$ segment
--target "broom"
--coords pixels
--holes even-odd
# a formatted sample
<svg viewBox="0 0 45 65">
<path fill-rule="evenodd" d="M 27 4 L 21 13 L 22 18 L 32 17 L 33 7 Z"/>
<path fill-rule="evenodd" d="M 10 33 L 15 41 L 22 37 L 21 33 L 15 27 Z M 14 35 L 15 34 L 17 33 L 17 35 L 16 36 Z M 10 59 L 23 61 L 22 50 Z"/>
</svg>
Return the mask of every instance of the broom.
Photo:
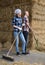
<svg viewBox="0 0 45 65">
<path fill-rule="evenodd" d="M 7 60 L 14 61 L 14 59 L 11 55 L 10 57 L 9 54 L 11 51 L 15 42 L 17 38 L 18 37 L 16 37 L 14 41 L 13 42 L 13 43 L 10 48 L 6 55 L 4 53 L 2 56 L 3 59 Z M 20 34 L 21 31 L 20 31 L 17 36 Z"/>
<path fill-rule="evenodd" d="M 35 33 L 38 33 L 36 32 L 30 27 L 29 28 L 32 32 L 34 39 L 36 43 L 36 46 L 34 47 L 38 48 L 38 46 L 39 42 L 37 37 L 36 37 Z"/>
<path fill-rule="evenodd" d="M 35 33 L 36 33 L 27 23 L 27 25 L 29 29 L 29 32 L 31 30 L 34 38 L 36 42 L 36 47 L 38 47 L 38 38 L 36 38 Z"/>
</svg>

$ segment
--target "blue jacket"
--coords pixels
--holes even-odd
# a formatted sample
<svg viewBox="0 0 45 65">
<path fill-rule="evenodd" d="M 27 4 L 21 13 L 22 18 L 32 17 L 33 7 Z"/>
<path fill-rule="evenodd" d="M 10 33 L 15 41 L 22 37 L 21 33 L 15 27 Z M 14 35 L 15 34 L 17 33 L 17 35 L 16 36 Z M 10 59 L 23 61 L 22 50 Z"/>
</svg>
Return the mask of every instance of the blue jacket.
<svg viewBox="0 0 45 65">
<path fill-rule="evenodd" d="M 12 20 L 12 26 L 15 25 L 21 28 L 22 26 L 22 19 L 23 18 L 19 17 L 14 16 Z M 18 32 L 20 30 L 16 28 L 13 28 L 15 29 L 13 30 Z"/>
</svg>

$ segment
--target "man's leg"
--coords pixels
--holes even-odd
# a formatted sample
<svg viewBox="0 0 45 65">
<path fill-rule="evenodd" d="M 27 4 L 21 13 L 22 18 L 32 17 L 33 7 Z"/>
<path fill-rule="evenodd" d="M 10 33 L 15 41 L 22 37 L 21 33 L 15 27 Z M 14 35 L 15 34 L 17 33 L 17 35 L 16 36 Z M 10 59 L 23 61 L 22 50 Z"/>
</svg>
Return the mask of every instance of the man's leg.
<svg viewBox="0 0 45 65">
<path fill-rule="evenodd" d="M 19 45 L 19 36 L 18 36 L 18 32 L 14 32 L 14 37 L 16 39 L 16 42 L 15 43 L 16 43 L 16 53 L 18 54 L 19 53 L 19 48 L 18 45 Z M 17 39 L 16 39 L 17 38 Z"/>
<path fill-rule="evenodd" d="M 23 34 L 22 31 L 19 36 L 20 36 L 20 40 L 22 41 L 22 53 L 25 53 L 25 46 L 26 42 Z"/>
</svg>

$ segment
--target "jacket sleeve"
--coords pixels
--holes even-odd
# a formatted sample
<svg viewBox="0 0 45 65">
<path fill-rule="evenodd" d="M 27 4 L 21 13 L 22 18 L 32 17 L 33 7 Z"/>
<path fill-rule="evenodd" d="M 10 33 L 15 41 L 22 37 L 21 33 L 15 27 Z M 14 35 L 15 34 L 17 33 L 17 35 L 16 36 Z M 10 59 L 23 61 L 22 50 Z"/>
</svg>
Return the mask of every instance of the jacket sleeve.
<svg viewBox="0 0 45 65">
<path fill-rule="evenodd" d="M 12 20 L 12 26 L 15 25 L 15 17 L 13 17 Z"/>
</svg>

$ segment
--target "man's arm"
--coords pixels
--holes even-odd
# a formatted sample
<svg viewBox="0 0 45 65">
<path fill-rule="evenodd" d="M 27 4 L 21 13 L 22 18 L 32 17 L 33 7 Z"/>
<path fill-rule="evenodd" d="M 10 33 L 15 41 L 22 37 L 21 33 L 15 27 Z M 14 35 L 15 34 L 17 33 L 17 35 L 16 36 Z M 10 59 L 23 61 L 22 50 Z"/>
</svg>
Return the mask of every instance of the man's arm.
<svg viewBox="0 0 45 65">
<path fill-rule="evenodd" d="M 23 29 L 15 25 L 13 25 L 13 27 L 18 29 L 21 30 Z"/>
<path fill-rule="evenodd" d="M 23 29 L 15 25 L 15 16 L 12 20 L 12 24 L 13 28 L 17 28 L 17 29 L 21 30 Z"/>
</svg>

